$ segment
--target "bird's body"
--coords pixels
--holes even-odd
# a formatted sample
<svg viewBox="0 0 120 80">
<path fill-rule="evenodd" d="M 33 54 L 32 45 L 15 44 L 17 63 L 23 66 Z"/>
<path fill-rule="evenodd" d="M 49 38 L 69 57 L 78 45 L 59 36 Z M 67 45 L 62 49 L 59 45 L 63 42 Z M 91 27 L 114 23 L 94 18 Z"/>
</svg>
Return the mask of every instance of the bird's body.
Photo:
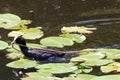
<svg viewBox="0 0 120 80">
<path fill-rule="evenodd" d="M 70 55 L 69 53 L 78 53 L 76 52 L 68 52 L 55 50 L 49 49 L 43 49 L 45 48 L 41 49 L 30 48 L 26 46 L 26 42 L 24 38 L 20 36 L 16 38 L 15 38 L 13 42 L 14 43 L 18 44 L 21 50 L 21 51 L 25 56 L 26 57 L 31 58 L 29 59 L 39 60 L 41 63 L 41 61 L 46 62 L 67 62 L 72 58 L 70 57 L 74 57 L 73 56 L 72 54 Z M 74 56 L 75 56 L 79 55 L 77 54 L 75 55 Z"/>
</svg>

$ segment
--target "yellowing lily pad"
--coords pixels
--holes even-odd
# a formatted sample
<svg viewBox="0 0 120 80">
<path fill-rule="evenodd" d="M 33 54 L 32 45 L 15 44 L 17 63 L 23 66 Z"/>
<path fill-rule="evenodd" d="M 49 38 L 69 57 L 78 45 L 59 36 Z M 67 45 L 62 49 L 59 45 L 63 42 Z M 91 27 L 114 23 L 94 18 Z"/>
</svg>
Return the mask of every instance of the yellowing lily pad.
<svg viewBox="0 0 120 80">
<path fill-rule="evenodd" d="M 120 75 L 105 75 L 107 76 L 102 76 L 91 79 L 92 80 L 120 80 Z"/>
<path fill-rule="evenodd" d="M 73 41 L 70 39 L 61 37 L 57 37 L 53 36 L 55 37 L 49 37 L 41 39 L 40 43 L 45 46 L 56 47 L 63 48 L 61 47 L 68 46 L 72 46 L 73 45 Z"/>
<path fill-rule="evenodd" d="M 77 66 L 75 66 L 72 64 L 58 63 L 51 63 L 47 64 L 41 65 L 34 67 L 41 70 L 37 70 L 40 72 L 49 72 L 53 74 L 60 74 L 72 72 L 76 70 L 77 70 Z"/>
<path fill-rule="evenodd" d="M 60 30 L 64 33 L 69 33 L 73 32 L 84 33 L 88 33 L 89 34 L 94 32 L 91 30 L 96 30 L 96 28 L 88 28 L 83 26 L 77 27 L 79 26 L 73 26 L 69 27 L 64 27 Z"/>
<path fill-rule="evenodd" d="M 8 34 L 9 37 L 15 37 L 20 35 L 24 35 L 22 36 L 26 39 L 28 39 L 32 40 L 37 39 L 43 36 L 43 33 L 40 29 L 36 28 L 31 28 L 27 29 L 22 29 L 17 31 L 13 31 Z"/>
<path fill-rule="evenodd" d="M 6 66 L 13 68 L 25 68 L 23 69 L 31 68 L 35 67 L 37 65 L 36 61 L 34 61 L 26 59 L 19 59 L 21 60 L 14 61 L 7 64 Z"/>
<path fill-rule="evenodd" d="M 109 73 L 113 71 L 118 72 L 120 72 L 120 63 L 119 62 L 116 62 L 109 64 L 105 66 L 101 66 L 101 71 L 104 73 Z"/>
<path fill-rule="evenodd" d="M 8 43 L 7 43 L 4 41 L 0 40 L 0 50 L 6 49 L 8 47 Z"/>
<path fill-rule="evenodd" d="M 82 43 L 85 39 L 86 41 L 86 37 L 84 35 L 80 34 L 64 34 L 60 35 L 60 36 L 71 39 L 72 40 L 78 43 Z"/>
</svg>

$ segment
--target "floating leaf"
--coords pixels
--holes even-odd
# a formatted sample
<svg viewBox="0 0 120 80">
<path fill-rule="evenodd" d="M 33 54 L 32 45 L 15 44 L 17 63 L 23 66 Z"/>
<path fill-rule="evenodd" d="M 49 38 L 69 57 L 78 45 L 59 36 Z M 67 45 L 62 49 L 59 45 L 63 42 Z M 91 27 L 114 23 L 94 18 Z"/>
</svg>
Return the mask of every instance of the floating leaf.
<svg viewBox="0 0 120 80">
<path fill-rule="evenodd" d="M 7 56 L 7 58 L 13 59 L 20 58 L 21 54 L 17 53 L 16 53 L 12 52 L 14 53 L 9 53 L 5 56 Z"/>
<path fill-rule="evenodd" d="M 30 73 L 26 73 L 29 77 L 33 77 L 44 76 L 52 76 L 52 74 L 48 72 L 49 73 L 45 72 L 46 73 L 38 72 L 28 72 Z"/>
<path fill-rule="evenodd" d="M 101 66 L 101 71 L 104 73 L 109 73 L 113 71 L 118 72 L 120 72 L 120 63 L 116 62 L 109 64 L 105 66 Z"/>
<path fill-rule="evenodd" d="M 38 76 L 36 77 L 31 77 L 25 78 L 21 78 L 21 80 L 63 80 L 61 78 L 53 77 L 48 77 Z"/>
<path fill-rule="evenodd" d="M 64 33 L 69 33 L 73 32 L 84 33 L 89 33 L 87 34 L 93 33 L 92 30 L 96 30 L 96 28 L 89 28 L 82 26 L 80 27 L 76 26 L 72 26 L 70 27 L 64 27 L 60 30 Z"/>
<path fill-rule="evenodd" d="M 92 80 L 120 80 L 120 75 L 105 75 L 107 76 L 102 76 L 91 79 Z"/>
<path fill-rule="evenodd" d="M 60 36 L 68 38 L 78 43 L 82 43 L 86 38 L 84 35 L 80 34 L 64 34 L 60 35 Z"/>
<path fill-rule="evenodd" d="M 78 57 L 73 58 L 72 57 L 71 62 L 76 62 L 85 61 L 89 60 L 87 61 L 92 60 L 96 60 L 101 59 L 105 57 L 105 54 L 103 54 L 99 52 L 92 52 L 90 53 L 81 55 Z"/>
<path fill-rule="evenodd" d="M 7 13 L 5 14 L 0 14 L 0 27 L 7 29 L 21 29 L 21 28 L 26 26 L 24 25 L 31 23 L 31 21 L 27 20 L 20 20 L 22 19 L 18 16 L 13 14 Z"/>
<path fill-rule="evenodd" d="M 98 49 L 98 51 L 99 51 L 106 54 L 107 58 L 110 59 L 120 59 L 120 50 L 116 49 Z"/>
<path fill-rule="evenodd" d="M 34 40 L 32 39 L 37 39 L 43 36 L 43 33 L 40 29 L 36 28 L 30 28 L 28 29 L 22 29 L 17 31 L 13 31 L 8 34 L 9 37 L 17 37 L 15 36 L 24 35 L 22 36 L 26 39 L 29 39 Z"/>
<path fill-rule="evenodd" d="M 72 77 L 74 76 L 63 78 L 66 80 L 90 80 L 96 77 L 97 77 L 97 76 L 86 74 L 79 74 L 75 77 Z"/>
<path fill-rule="evenodd" d="M 35 67 L 37 65 L 36 61 L 32 61 L 27 59 L 19 59 L 21 60 L 14 61 L 7 64 L 6 66 L 13 68 L 24 68 L 25 69 Z"/>
<path fill-rule="evenodd" d="M 92 67 L 88 66 L 83 66 L 82 65 L 78 66 L 80 68 L 78 69 L 85 73 L 89 73 L 94 69 Z"/>
<path fill-rule="evenodd" d="M 31 48 L 43 48 L 44 46 L 39 44 L 31 43 L 27 43 L 27 46 Z"/>
<path fill-rule="evenodd" d="M 60 74 L 72 72 L 78 69 L 77 68 L 76 66 L 72 66 L 74 65 L 72 64 L 58 63 L 51 63 L 47 64 L 36 66 L 37 69 L 41 69 L 38 71 L 43 72 L 49 72 L 53 74 Z"/>
<path fill-rule="evenodd" d="M 4 41 L 0 40 L 0 50 L 6 49 L 8 47 L 8 43 L 7 43 Z"/>
<path fill-rule="evenodd" d="M 97 59 L 99 60 L 95 59 L 97 60 L 92 59 L 94 60 L 88 60 L 83 63 L 79 64 L 81 65 L 88 66 L 100 66 L 108 64 L 114 62 L 112 60 L 108 60 L 104 59 L 101 60 Z"/>
<path fill-rule="evenodd" d="M 40 43 L 43 45 L 47 46 L 56 47 L 63 48 L 61 47 L 68 46 L 72 46 L 73 45 L 73 41 L 71 39 L 60 37 L 49 37 L 41 39 Z"/>
</svg>

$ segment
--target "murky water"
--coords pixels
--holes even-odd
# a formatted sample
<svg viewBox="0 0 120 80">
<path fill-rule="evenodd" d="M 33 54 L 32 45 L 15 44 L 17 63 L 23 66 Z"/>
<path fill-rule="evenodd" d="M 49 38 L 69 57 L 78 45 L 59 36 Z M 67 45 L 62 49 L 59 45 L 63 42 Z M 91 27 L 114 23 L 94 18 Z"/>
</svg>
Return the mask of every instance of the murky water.
<svg viewBox="0 0 120 80">
<path fill-rule="evenodd" d="M 33 20 L 33 24 L 32 22 L 31 26 L 42 26 L 45 33 L 45 36 L 49 36 L 56 35 L 60 34 L 60 28 L 64 25 L 82 25 L 90 27 L 96 27 L 99 29 L 93 33 L 95 34 L 87 35 L 87 40 L 82 44 L 78 44 L 71 48 L 66 48 L 64 49 L 71 50 L 69 49 L 76 50 L 86 48 L 106 47 L 120 48 L 120 24 L 120 0 L 24 0 L 0 0 L 0 13 L 11 13 L 15 14 L 19 16 L 23 19 L 29 19 Z M 0 52 L 0 79 L 3 80 L 17 80 L 17 79 L 12 72 L 12 70 L 11 69 L 6 67 L 5 64 L 11 61 L 5 58 L 5 54 L 4 52 Z M 1 38 L 5 40 L 11 39 L 7 37 L 7 33 L 10 32 L 3 29 L 0 29 L 0 35 L 4 35 L 5 36 Z"/>
</svg>

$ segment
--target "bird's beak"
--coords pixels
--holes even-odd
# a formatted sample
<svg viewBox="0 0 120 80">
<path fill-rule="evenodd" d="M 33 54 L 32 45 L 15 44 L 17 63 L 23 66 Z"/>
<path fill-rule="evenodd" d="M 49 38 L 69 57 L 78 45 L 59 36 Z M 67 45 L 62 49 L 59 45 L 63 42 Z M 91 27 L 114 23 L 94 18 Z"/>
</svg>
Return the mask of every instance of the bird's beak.
<svg viewBox="0 0 120 80">
<path fill-rule="evenodd" d="M 14 37 L 13 41 L 11 43 L 13 49 L 13 45 L 16 44 L 16 41 L 15 41 L 17 37 Z"/>
</svg>

